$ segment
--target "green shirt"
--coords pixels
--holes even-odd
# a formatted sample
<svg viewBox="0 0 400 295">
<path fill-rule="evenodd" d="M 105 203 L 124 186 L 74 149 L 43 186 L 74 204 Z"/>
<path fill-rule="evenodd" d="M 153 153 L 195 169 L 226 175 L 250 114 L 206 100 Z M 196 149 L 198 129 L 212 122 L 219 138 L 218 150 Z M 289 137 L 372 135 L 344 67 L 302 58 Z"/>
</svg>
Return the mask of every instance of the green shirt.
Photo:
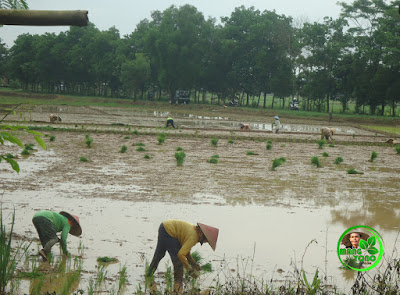
<svg viewBox="0 0 400 295">
<path fill-rule="evenodd" d="M 169 117 L 168 116 L 167 121 L 169 120 L 173 120 L 173 118 Z"/>
<path fill-rule="evenodd" d="M 51 221 L 54 225 L 57 233 L 62 231 L 61 236 L 61 244 L 64 255 L 68 253 L 67 248 L 67 239 L 71 226 L 68 221 L 68 220 L 69 219 L 62 215 L 52 211 L 45 210 L 37 212 L 34 216 L 34 217 L 38 217 L 39 216 L 44 217 Z"/>
</svg>

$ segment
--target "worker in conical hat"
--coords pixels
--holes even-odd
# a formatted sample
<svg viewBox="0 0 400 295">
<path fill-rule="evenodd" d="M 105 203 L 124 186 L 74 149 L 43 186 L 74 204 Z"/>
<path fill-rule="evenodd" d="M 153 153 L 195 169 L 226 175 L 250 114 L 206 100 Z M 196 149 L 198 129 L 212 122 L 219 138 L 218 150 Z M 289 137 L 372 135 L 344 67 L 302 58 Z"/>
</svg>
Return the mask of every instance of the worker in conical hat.
<svg viewBox="0 0 400 295">
<path fill-rule="evenodd" d="M 177 220 L 169 220 L 163 222 L 159 227 L 158 240 L 156 249 L 153 258 L 146 274 L 146 277 L 153 275 L 160 261 L 165 255 L 166 251 L 169 252 L 174 268 L 174 292 L 177 294 L 182 294 L 183 290 L 182 282 L 183 278 L 183 269 L 185 268 L 192 277 L 197 277 L 200 270 L 200 266 L 194 260 L 190 253 L 192 247 L 198 243 L 208 243 L 215 252 L 219 229 L 200 223 L 194 225 L 185 221 Z"/>
<path fill-rule="evenodd" d="M 68 254 L 67 247 L 67 238 L 69 233 L 75 236 L 79 237 L 82 232 L 78 216 L 72 215 L 62 210 L 60 213 L 44 210 L 36 213 L 33 217 L 32 221 L 39 235 L 40 240 L 43 247 L 44 248 L 39 251 L 39 255 L 44 259 L 42 260 L 47 261 L 47 257 L 50 252 L 52 247 L 58 242 L 60 241 L 61 247 L 64 254 Z M 61 232 L 61 239 L 59 240 L 56 234 L 57 232 Z"/>
<path fill-rule="evenodd" d="M 333 136 L 336 132 L 336 129 L 334 128 L 323 127 L 322 129 L 321 127 L 321 140 L 325 139 L 324 138 L 324 136 L 326 140 L 330 142 L 333 140 Z"/>
</svg>

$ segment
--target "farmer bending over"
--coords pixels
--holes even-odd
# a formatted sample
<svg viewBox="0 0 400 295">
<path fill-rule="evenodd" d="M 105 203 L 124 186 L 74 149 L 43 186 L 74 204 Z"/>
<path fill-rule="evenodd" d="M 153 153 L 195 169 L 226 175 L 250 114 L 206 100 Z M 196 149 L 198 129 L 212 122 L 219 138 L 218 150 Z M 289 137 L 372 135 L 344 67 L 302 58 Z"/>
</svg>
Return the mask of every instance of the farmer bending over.
<svg viewBox="0 0 400 295">
<path fill-rule="evenodd" d="M 321 129 L 321 140 L 325 138 L 327 141 L 331 142 L 332 139 L 333 141 L 333 134 L 337 133 L 336 132 L 335 128 L 332 128 L 324 127 L 322 128 Z"/>
<path fill-rule="evenodd" d="M 170 125 L 175 129 L 173 118 L 169 117 L 168 116 L 166 123 L 166 127 L 167 129 Z"/>
<path fill-rule="evenodd" d="M 156 249 L 152 261 L 146 274 L 146 277 L 153 275 L 160 261 L 165 255 L 166 251 L 168 251 L 174 267 L 174 294 L 182 294 L 183 290 L 182 282 L 183 276 L 183 267 L 188 270 L 190 275 L 194 277 L 197 277 L 200 270 L 200 266 L 194 260 L 190 253 L 192 247 L 199 242 L 201 245 L 206 242 L 210 245 L 213 250 L 215 251 L 219 230 L 216 228 L 199 223 L 197 225 L 193 225 L 187 222 L 179 220 L 170 220 L 162 222 L 159 227 L 158 240 Z"/>
<path fill-rule="evenodd" d="M 47 256 L 51 251 L 52 246 L 60 241 L 62 249 L 63 253 L 67 255 L 68 254 L 67 247 L 67 238 L 69 233 L 75 236 L 80 236 L 82 232 L 79 222 L 79 218 L 66 212 L 62 211 L 58 213 L 51 211 L 43 210 L 45 211 L 40 211 L 35 214 L 32 221 L 39 235 L 40 240 L 43 247 L 44 248 L 39 251 L 39 255 L 44 259 L 42 260 L 47 261 Z M 59 240 L 56 234 L 57 232 L 61 232 L 61 239 Z"/>
</svg>

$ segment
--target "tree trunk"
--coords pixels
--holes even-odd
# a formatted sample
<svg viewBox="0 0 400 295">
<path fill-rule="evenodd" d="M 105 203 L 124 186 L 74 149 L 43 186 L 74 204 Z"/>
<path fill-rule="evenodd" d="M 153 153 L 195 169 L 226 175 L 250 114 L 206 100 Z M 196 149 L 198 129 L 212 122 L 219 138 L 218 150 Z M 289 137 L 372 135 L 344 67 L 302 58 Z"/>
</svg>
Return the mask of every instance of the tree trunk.
<svg viewBox="0 0 400 295">
<path fill-rule="evenodd" d="M 266 109 L 266 98 L 267 94 L 265 90 L 264 95 L 264 97 L 263 108 Z"/>
</svg>

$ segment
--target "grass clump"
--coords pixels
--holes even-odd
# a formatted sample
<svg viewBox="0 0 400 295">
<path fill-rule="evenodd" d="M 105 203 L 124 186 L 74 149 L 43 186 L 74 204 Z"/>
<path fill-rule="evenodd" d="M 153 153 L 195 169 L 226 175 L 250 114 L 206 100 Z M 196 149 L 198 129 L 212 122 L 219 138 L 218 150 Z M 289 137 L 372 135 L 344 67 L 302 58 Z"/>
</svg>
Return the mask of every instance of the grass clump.
<svg viewBox="0 0 400 295">
<path fill-rule="evenodd" d="M 315 156 L 311 158 L 311 164 L 317 166 L 315 167 L 319 168 L 323 166 L 321 165 L 318 157 L 316 156 Z"/>
<path fill-rule="evenodd" d="M 337 157 L 335 160 L 335 164 L 339 164 L 343 162 L 344 161 L 342 157 Z"/>
<path fill-rule="evenodd" d="M 321 149 L 322 149 L 326 142 L 324 141 L 326 140 L 320 139 L 322 140 L 317 140 L 318 148 Z"/>
<path fill-rule="evenodd" d="M 146 154 L 145 154 L 144 158 L 146 159 L 150 159 L 151 158 L 150 155 Z"/>
<path fill-rule="evenodd" d="M 136 150 L 137 151 L 142 152 L 146 151 L 145 147 L 144 149 L 143 146 L 139 146 Z"/>
<path fill-rule="evenodd" d="M 324 157 L 329 157 L 329 154 L 327 152 L 323 152 L 322 155 Z"/>
<path fill-rule="evenodd" d="M 97 258 L 97 262 L 102 263 L 107 263 L 118 262 L 118 259 L 111 257 L 103 256 L 105 257 L 99 257 Z"/>
<path fill-rule="evenodd" d="M 248 151 L 247 150 L 246 155 L 258 155 L 258 154 L 252 151 Z"/>
<path fill-rule="evenodd" d="M 213 164 L 217 164 L 219 161 L 218 159 L 220 158 L 219 155 L 213 155 L 208 161 L 208 162 Z"/>
<path fill-rule="evenodd" d="M 373 150 L 369 161 L 372 162 L 378 157 L 378 154 L 374 151 Z"/>
<path fill-rule="evenodd" d="M 88 133 L 87 135 L 86 133 L 85 138 L 85 143 L 89 149 L 90 148 L 92 147 L 93 140 Z"/>
<path fill-rule="evenodd" d="M 181 147 L 177 147 L 176 151 L 183 151 L 183 148 Z"/>
<path fill-rule="evenodd" d="M 219 139 L 217 137 L 213 137 L 212 139 L 211 137 L 211 142 L 212 146 L 217 147 Z"/>
<path fill-rule="evenodd" d="M 49 139 L 51 143 L 52 142 L 55 140 L 55 136 L 53 134 L 52 137 L 51 135 Z"/>
<path fill-rule="evenodd" d="M 120 153 L 125 153 L 127 150 L 127 146 L 125 145 L 124 144 L 121 148 Z"/>
<path fill-rule="evenodd" d="M 229 138 L 228 141 L 229 144 L 234 144 L 234 143 L 233 139 Z"/>
<path fill-rule="evenodd" d="M 88 162 L 88 159 L 85 157 L 81 157 L 80 156 L 79 161 L 84 162 Z"/>
<path fill-rule="evenodd" d="M 395 148 L 395 149 L 398 155 L 399 153 L 400 155 L 400 145 L 396 145 Z"/>
<path fill-rule="evenodd" d="M 186 156 L 186 153 L 184 151 L 180 151 L 175 153 L 175 157 L 177 162 L 177 166 L 182 166 Z"/>
<path fill-rule="evenodd" d="M 360 172 L 354 169 L 355 168 L 351 168 L 347 170 L 347 174 L 363 174 L 363 172 Z"/>
<path fill-rule="evenodd" d="M 158 138 L 158 142 L 160 145 L 164 143 L 166 138 L 166 136 L 164 132 L 163 132 L 159 134 Z"/>
<path fill-rule="evenodd" d="M 276 168 L 286 162 L 286 158 L 282 157 L 281 158 L 277 158 L 273 160 L 272 164 L 272 168 L 270 169 L 273 171 L 275 171 Z"/>
</svg>

